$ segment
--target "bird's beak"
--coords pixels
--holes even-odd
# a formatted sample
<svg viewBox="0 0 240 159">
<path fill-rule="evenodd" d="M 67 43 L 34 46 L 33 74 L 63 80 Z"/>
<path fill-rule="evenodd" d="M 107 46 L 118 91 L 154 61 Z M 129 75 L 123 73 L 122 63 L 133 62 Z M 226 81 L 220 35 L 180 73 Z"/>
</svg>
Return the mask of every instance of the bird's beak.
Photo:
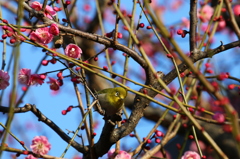
<svg viewBox="0 0 240 159">
<path fill-rule="evenodd" d="M 120 100 L 124 100 L 125 99 L 121 96 L 119 96 Z"/>
</svg>

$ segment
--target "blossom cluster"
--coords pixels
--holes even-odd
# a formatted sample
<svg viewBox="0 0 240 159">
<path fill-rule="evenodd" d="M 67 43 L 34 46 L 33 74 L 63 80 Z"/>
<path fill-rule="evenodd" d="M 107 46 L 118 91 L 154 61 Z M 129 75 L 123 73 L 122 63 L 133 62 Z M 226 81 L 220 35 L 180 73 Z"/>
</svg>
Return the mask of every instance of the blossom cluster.
<svg viewBox="0 0 240 159">
<path fill-rule="evenodd" d="M 32 32 L 31 31 L 30 38 L 31 40 L 39 43 L 44 45 L 50 43 L 53 39 L 54 34 L 55 36 L 59 34 L 59 29 L 57 25 L 57 24 L 52 23 L 54 24 L 51 24 L 50 28 L 46 27 L 42 28 L 39 28 Z"/>
<path fill-rule="evenodd" d="M 51 17 L 56 15 L 56 11 L 50 6 L 46 5 L 46 7 L 44 11 L 44 15 L 50 19 L 51 19 L 53 18 Z M 35 2 L 32 2 L 30 6 L 31 6 L 31 8 L 35 9 L 37 11 L 41 11 L 42 9 L 42 4 L 37 1 L 33 1 Z"/>
<path fill-rule="evenodd" d="M 18 80 L 21 84 L 28 85 L 28 86 L 31 85 L 42 85 L 44 82 L 45 77 L 46 79 L 46 75 L 35 74 L 31 74 L 31 70 L 26 68 L 22 68 L 24 69 L 21 69 L 18 75 Z"/>
</svg>

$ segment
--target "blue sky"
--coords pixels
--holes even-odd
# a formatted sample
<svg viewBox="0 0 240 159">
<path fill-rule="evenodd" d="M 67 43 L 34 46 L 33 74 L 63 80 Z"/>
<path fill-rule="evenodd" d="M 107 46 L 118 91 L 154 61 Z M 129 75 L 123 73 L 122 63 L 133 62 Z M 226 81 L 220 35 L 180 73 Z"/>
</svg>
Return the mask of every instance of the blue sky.
<svg viewBox="0 0 240 159">
<path fill-rule="evenodd" d="M 70 105 L 77 106 L 78 104 L 71 82 L 66 82 L 70 79 L 68 78 L 64 80 L 64 85 L 56 95 L 49 89 L 49 85 L 45 83 L 40 86 L 31 86 L 29 91 L 20 106 L 22 106 L 27 103 L 35 104 L 40 111 L 67 133 L 66 129 L 68 130 L 75 131 L 82 118 L 78 109 L 74 109 L 66 115 L 62 115 L 61 111 L 65 109 Z M 51 144 L 52 144 L 52 148 L 48 155 L 60 156 L 66 147 L 68 145 L 46 125 L 38 121 L 38 119 L 30 112 L 26 113 L 16 114 L 13 121 L 12 128 L 12 132 L 21 140 L 25 141 L 26 145 L 29 146 L 33 137 L 43 135 L 48 137 Z M 45 55 L 41 48 L 37 48 L 28 44 L 21 44 L 21 57 L 19 69 L 24 68 L 31 68 L 33 73 L 35 71 L 40 61 Z M 178 11 L 167 10 L 162 17 L 166 25 L 170 26 L 180 22 L 182 17 L 188 18 L 189 6 L 189 2 L 184 0 L 184 4 Z M 142 119 L 138 125 L 137 130 L 141 138 L 147 135 L 148 131 L 153 127 L 154 123 L 146 120 Z M 113 66 L 117 73 L 122 73 L 121 66 L 124 61 L 124 57 L 115 53 L 115 59 L 117 60 L 117 64 Z M 137 144 L 136 140 L 127 136 L 122 139 L 122 143 L 132 143 L 130 144 L 125 144 L 126 148 L 130 149 L 134 149 Z M 42 66 L 39 73 L 64 68 L 59 62 L 56 65 L 50 64 L 47 66 Z M 97 130 L 96 142 L 98 138 L 103 125 L 103 121 L 101 115 L 100 117 L 96 112 L 93 113 L 94 121 L 100 122 Z M 184 51 L 188 52 L 188 36 L 184 40 L 180 37 L 176 37 L 178 44 L 182 47 Z M 172 65 L 167 62 L 162 65 L 156 67 L 157 70 L 161 70 L 167 73 L 171 70 Z M 11 86 L 5 90 L 5 92 L 2 105 L 8 106 L 8 98 L 11 90 Z M 3 10 L 3 18 L 9 19 L 9 22 L 13 23 L 15 17 L 10 15 L 4 8 Z M 71 158 L 75 154 L 80 154 L 72 148 L 70 148 L 65 156 L 67 158 Z M 131 10 L 131 2 L 127 0 L 122 0 L 122 7 Z M 22 149 L 20 145 L 9 139 L 9 146 Z M 11 47 L 7 47 L 7 65 L 10 58 L 12 51 Z M 106 23 L 105 28 L 106 32 L 111 31 L 114 27 Z M 224 43 L 234 40 L 218 35 Z M 102 66 L 106 63 L 103 56 L 99 56 L 100 62 L 100 66 Z M 0 122 L 5 123 L 6 119 L 6 114 L 1 114 Z M 84 97 L 83 85 L 79 83 L 79 88 L 82 95 Z M 222 58 L 227 54 L 223 53 L 220 59 L 227 63 L 228 58 Z M 140 88 L 132 84 L 127 85 L 136 90 Z M 132 77 L 132 79 L 140 82 L 144 82 L 138 78 L 140 77 Z M 21 85 L 19 85 L 18 90 L 19 96 L 22 94 Z M 6 157 L 11 153 L 4 152 L 2 158 Z M 83 134 L 83 138 L 86 140 L 84 131 L 81 130 L 79 134 Z M 56 73 L 49 74 L 50 77 L 56 78 Z M 236 75 L 239 76 L 240 71 L 233 70 Z M 75 140 L 81 143 L 81 139 L 77 137 Z M 218 41 L 212 47 L 219 46 Z M 64 75 L 70 74 L 68 71 L 64 71 Z M 135 66 L 136 64 L 131 60 L 131 65 Z M 146 23 L 146 19 L 143 17 L 142 22 Z M 12 77 L 12 67 L 9 72 Z M 94 4 L 94 1 L 90 1 L 89 4 Z M 162 60 L 160 55 L 157 60 Z M 218 55 L 213 60 L 218 60 Z M 61 49 L 57 51 L 64 53 Z M 168 1 L 167 6 L 172 2 Z M 88 13 L 78 13 L 84 15 Z M 2 50 L 2 43 L 0 47 Z M 23 158 L 22 155 L 19 159 Z M 49 56 L 47 59 L 51 59 Z M 92 16 L 92 14 L 87 16 Z"/>
</svg>

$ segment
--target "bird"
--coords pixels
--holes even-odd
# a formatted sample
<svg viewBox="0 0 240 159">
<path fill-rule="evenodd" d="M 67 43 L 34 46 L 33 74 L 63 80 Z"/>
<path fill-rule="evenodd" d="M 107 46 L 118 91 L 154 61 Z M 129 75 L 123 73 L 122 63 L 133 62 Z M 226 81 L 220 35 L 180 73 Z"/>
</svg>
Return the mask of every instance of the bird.
<svg viewBox="0 0 240 159">
<path fill-rule="evenodd" d="M 101 107 L 105 112 L 105 114 L 103 114 L 107 117 L 110 117 L 119 112 L 123 107 L 125 98 L 126 98 L 127 94 L 127 90 L 125 88 L 121 87 L 117 87 L 113 88 L 109 88 L 101 90 L 98 93 L 97 91 L 97 96 Z"/>
</svg>

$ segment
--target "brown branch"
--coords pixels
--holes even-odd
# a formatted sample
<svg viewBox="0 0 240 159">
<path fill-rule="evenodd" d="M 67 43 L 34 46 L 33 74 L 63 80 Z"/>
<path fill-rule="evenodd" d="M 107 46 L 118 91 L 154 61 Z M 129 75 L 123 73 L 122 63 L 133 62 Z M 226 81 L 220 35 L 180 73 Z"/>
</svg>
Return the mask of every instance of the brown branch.
<svg viewBox="0 0 240 159">
<path fill-rule="evenodd" d="M 139 64 L 144 68 L 148 67 L 147 66 L 147 65 L 143 58 L 139 56 L 139 54 L 135 51 L 121 44 L 114 44 L 114 42 L 112 39 L 102 36 L 85 32 L 67 27 L 66 27 L 55 22 L 46 17 L 44 17 L 43 13 L 39 12 L 36 11 L 31 8 L 25 3 L 24 4 L 24 8 L 38 18 L 42 20 L 43 20 L 44 23 L 49 25 L 49 26 L 54 23 L 58 25 L 59 29 L 64 32 L 70 33 L 85 39 L 93 41 L 104 45 L 107 47 L 113 48 L 121 51 L 128 54 L 130 56 Z"/>
<path fill-rule="evenodd" d="M 190 47 L 190 51 L 194 51 L 196 48 L 196 36 L 197 30 L 196 32 L 197 26 L 197 0 L 191 0 L 190 3 L 190 14 L 189 12 L 190 16 L 190 34 L 189 32 L 190 36 L 189 41 Z"/>
<path fill-rule="evenodd" d="M 58 127 L 55 123 L 42 114 L 40 110 L 38 109 L 37 109 L 35 105 L 27 104 L 24 107 L 14 108 L 14 113 L 25 113 L 31 111 L 37 118 L 38 116 L 38 121 L 41 121 L 47 125 L 59 135 L 62 139 L 68 143 L 71 141 L 71 138 L 63 132 L 63 130 Z M 88 147 L 84 146 L 81 145 L 74 141 L 72 141 L 71 144 L 76 150 L 80 152 L 85 153 L 88 151 Z M 11 110 L 8 107 L 0 106 L 0 112 L 7 113 Z"/>
<path fill-rule="evenodd" d="M 94 149 L 95 148 L 97 156 L 101 156 L 107 152 L 112 145 L 118 141 L 118 140 L 132 132 L 136 126 L 143 115 L 144 109 L 149 105 L 150 101 L 143 97 L 136 95 L 133 105 L 133 110 L 130 117 L 128 121 L 118 128 L 114 129 L 114 126 L 106 122 L 99 140 L 95 145 Z M 71 33 L 82 38 L 90 40 L 104 45 L 107 47 L 111 47 L 126 53 L 130 56 L 144 68 L 149 78 L 146 82 L 146 85 L 151 85 L 154 89 L 162 90 L 162 88 L 152 74 L 147 65 L 145 61 L 139 56 L 137 52 L 131 49 L 126 46 L 119 44 L 114 44 L 113 40 L 96 34 L 92 34 L 70 28 L 57 24 L 60 29 L 65 32 Z M 238 46 L 240 43 L 239 41 L 237 41 L 226 45 L 222 45 L 219 47 L 213 50 L 202 52 L 193 50 L 194 54 L 191 55 L 190 59 L 193 63 L 201 59 L 210 57 L 216 54 L 234 47 Z M 41 13 L 33 11 L 30 7 L 24 4 L 25 8 L 30 12 L 34 13 L 34 15 L 43 20 L 45 24 L 51 24 L 55 22 L 45 17 L 43 17 Z M 166 84 L 168 84 L 177 77 L 177 73 L 176 68 L 166 75 L 163 79 Z M 183 62 L 177 67 L 180 73 L 184 72 L 185 70 L 189 68 L 185 62 Z M 157 94 L 157 93 L 147 88 L 148 96 L 154 98 Z M 142 89 L 139 91 L 143 93 Z M 191 47 L 194 48 L 194 46 Z"/>
<path fill-rule="evenodd" d="M 46 159 L 64 159 L 66 158 L 62 158 L 48 155 L 42 155 L 34 153 L 32 151 L 28 151 L 27 150 L 29 156 L 30 154 L 34 156 L 34 157 Z M 3 151 L 12 152 L 19 154 L 23 154 L 27 151 L 24 150 L 17 149 L 9 147 L 3 147 Z"/>
<path fill-rule="evenodd" d="M 230 21 L 231 24 L 235 33 L 238 37 L 239 40 L 240 38 L 240 30 L 235 18 L 234 14 L 232 10 L 231 3 L 229 0 L 224 0 L 224 2 L 226 6 L 228 13 L 229 13 Z"/>
<path fill-rule="evenodd" d="M 111 128 L 107 128 L 108 124 L 105 124 L 103 131 L 103 135 L 101 135 L 99 141 L 95 144 L 95 148 L 97 151 L 97 155 L 101 156 L 105 154 L 110 147 L 119 140 L 132 132 L 138 123 L 141 118 L 143 117 L 143 113 L 146 107 L 149 105 L 150 101 L 147 99 L 138 95 L 136 95 L 133 105 L 133 109 L 128 121 L 121 126 L 121 127 L 114 129 L 114 131 L 104 131 L 109 129 Z M 240 42 L 238 41 L 232 43 L 224 45 L 221 46 L 220 50 L 218 46 L 216 49 L 210 50 L 213 51 L 215 55 L 216 54 L 234 47 L 239 46 Z M 207 51 L 204 52 L 200 51 L 197 53 L 193 54 L 190 58 L 192 62 L 195 62 L 204 58 L 206 58 L 210 57 L 210 56 Z M 178 70 L 174 69 L 173 70 L 163 77 L 163 81 L 167 84 L 168 84 L 174 80 L 177 76 L 177 71 Z M 158 90 L 162 90 L 162 88 L 159 84 L 157 80 L 155 78 L 155 81 L 148 81 L 145 85 L 150 85 L 154 88 Z M 180 73 L 181 73 L 188 69 L 188 67 L 184 62 L 177 66 Z M 149 96 L 153 98 L 157 95 L 157 93 L 151 90 L 147 89 L 148 95 Z M 143 88 L 139 91 L 142 92 Z M 100 145 L 104 143 L 104 146 Z"/>
</svg>

